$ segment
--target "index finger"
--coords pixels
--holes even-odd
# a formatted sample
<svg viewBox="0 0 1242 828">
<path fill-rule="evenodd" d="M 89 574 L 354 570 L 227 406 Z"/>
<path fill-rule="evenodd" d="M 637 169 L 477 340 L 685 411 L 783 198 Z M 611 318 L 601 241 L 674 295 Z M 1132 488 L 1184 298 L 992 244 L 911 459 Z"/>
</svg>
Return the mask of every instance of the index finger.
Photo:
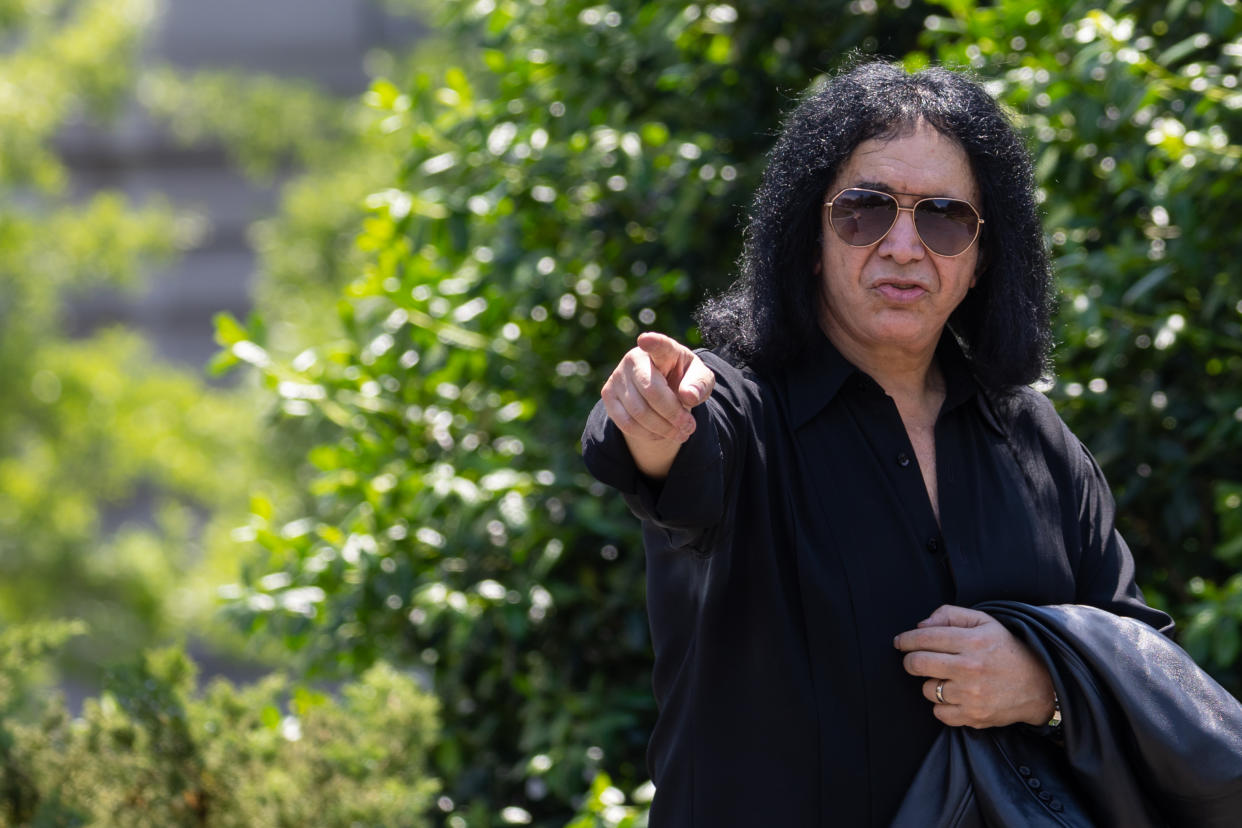
<svg viewBox="0 0 1242 828">
<path fill-rule="evenodd" d="M 971 635 L 970 628 L 954 627 L 930 627 L 915 629 L 901 633 L 894 638 L 894 647 L 904 652 L 922 651 L 955 654 L 963 652 Z"/>
<path fill-rule="evenodd" d="M 939 607 L 927 618 L 919 622 L 918 627 L 946 626 L 957 627 L 976 627 L 990 622 L 993 618 L 984 612 L 964 607 L 948 604 Z"/>
<path fill-rule="evenodd" d="M 666 374 L 679 367 L 693 355 L 692 351 L 671 337 L 652 331 L 645 331 L 637 337 L 637 346 L 650 356 L 655 366 L 661 373 Z"/>
<path fill-rule="evenodd" d="M 641 348 L 633 348 L 627 355 L 626 361 L 629 365 L 629 373 L 632 380 L 632 387 L 645 404 L 661 417 L 671 423 L 677 424 L 683 417 L 686 411 L 664 374 L 648 352 Z"/>
</svg>

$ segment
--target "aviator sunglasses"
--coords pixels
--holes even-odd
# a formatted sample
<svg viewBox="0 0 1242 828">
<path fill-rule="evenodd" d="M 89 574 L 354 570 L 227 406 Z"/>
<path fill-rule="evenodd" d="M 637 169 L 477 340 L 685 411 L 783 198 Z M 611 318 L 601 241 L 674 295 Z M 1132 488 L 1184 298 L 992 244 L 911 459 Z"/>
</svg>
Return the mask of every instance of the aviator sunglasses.
<svg viewBox="0 0 1242 828">
<path fill-rule="evenodd" d="M 912 207 L 901 207 L 894 194 L 862 188 L 845 188 L 824 204 L 829 210 L 829 220 L 835 232 L 846 244 L 855 247 L 865 247 L 877 244 L 891 231 L 900 212 L 911 212 L 917 234 L 924 247 L 942 257 L 956 257 L 965 252 L 974 242 L 984 221 L 968 201 L 945 197 L 928 197 L 919 199 Z"/>
</svg>

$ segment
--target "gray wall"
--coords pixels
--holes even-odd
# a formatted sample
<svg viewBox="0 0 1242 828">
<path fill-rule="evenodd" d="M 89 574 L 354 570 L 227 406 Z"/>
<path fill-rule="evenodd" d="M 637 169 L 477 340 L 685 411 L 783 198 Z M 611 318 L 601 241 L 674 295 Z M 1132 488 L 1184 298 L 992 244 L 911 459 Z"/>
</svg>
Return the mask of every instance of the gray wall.
<svg viewBox="0 0 1242 828">
<path fill-rule="evenodd" d="M 222 309 L 243 317 L 250 307 L 249 286 L 254 259 L 245 239 L 249 223 L 273 211 L 279 185 L 253 186 L 229 168 L 222 152 L 211 148 L 186 149 L 153 124 L 134 106 L 108 128 L 75 126 L 65 131 L 58 141 L 70 167 L 77 193 L 84 197 L 99 189 L 121 190 L 140 200 L 159 193 L 175 205 L 204 214 L 210 229 L 202 245 L 165 270 L 153 274 L 146 289 L 136 295 L 103 291 L 73 300 L 67 309 L 69 331 L 80 336 L 106 324 L 122 322 L 141 331 L 153 342 L 162 358 L 200 368 L 215 352 L 211 316 Z M 185 68 L 229 68 L 309 79 L 342 96 L 365 90 L 364 60 L 370 49 L 407 47 L 420 33 L 413 20 L 389 17 L 375 0 L 164 0 L 164 9 L 147 43 L 147 61 Z"/>
</svg>

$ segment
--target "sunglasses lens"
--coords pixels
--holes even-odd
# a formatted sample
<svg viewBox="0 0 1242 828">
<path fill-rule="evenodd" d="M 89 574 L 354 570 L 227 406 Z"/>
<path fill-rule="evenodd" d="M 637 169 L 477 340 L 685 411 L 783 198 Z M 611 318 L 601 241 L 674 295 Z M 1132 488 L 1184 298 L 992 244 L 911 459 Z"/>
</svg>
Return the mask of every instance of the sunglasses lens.
<svg viewBox="0 0 1242 828">
<path fill-rule="evenodd" d="M 897 202 L 892 196 L 884 193 L 847 188 L 833 199 L 830 217 L 834 230 L 845 243 L 854 246 L 866 246 L 879 241 L 894 223 L 897 213 Z"/>
<path fill-rule="evenodd" d="M 978 231 L 978 216 L 969 203 L 955 199 L 943 198 L 934 198 L 921 201 L 914 212 L 916 227 L 920 237 L 928 248 L 939 255 L 954 256 L 966 250 L 974 240 Z"/>
</svg>

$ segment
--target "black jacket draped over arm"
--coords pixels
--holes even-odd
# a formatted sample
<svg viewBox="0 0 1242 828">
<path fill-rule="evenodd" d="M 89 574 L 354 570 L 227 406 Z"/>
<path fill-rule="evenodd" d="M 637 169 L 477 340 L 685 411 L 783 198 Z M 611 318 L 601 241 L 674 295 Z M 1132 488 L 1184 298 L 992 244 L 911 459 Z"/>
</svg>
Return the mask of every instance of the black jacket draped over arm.
<svg viewBox="0 0 1242 828">
<path fill-rule="evenodd" d="M 1038 826 L 1125 826 L 1129 828 L 1225 828 L 1242 825 L 1242 705 L 1199 668 L 1182 649 L 1144 624 L 1084 605 L 1036 606 L 1000 601 L 975 606 L 999 620 L 1043 661 L 1051 673 L 1063 709 L 1063 749 L 1022 726 L 992 729 L 948 728 L 938 737 L 907 795 L 892 828 L 1034 828 Z"/>
</svg>

